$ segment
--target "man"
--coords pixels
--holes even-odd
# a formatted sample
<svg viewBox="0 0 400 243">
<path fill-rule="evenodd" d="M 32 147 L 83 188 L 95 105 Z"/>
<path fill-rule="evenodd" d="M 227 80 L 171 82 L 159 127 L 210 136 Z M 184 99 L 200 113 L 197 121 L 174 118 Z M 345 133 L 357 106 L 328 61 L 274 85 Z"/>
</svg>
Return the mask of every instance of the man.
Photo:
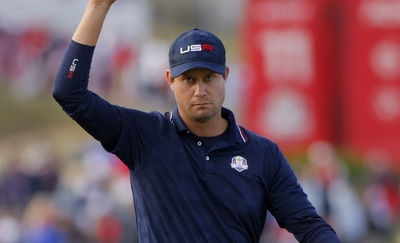
<svg viewBox="0 0 400 243">
<path fill-rule="evenodd" d="M 263 229 L 267 210 L 273 214 L 281 226 L 292 232 L 300 242 L 339 242 L 333 229 L 317 214 L 299 185 L 287 161 L 274 143 L 236 124 L 233 113 L 222 106 L 225 94 L 225 86 L 230 70 L 225 64 L 225 50 L 223 44 L 215 35 L 197 28 L 180 35 L 171 46 L 169 54 L 170 69 L 166 70 L 166 78 L 175 96 L 177 107 L 170 113 L 162 114 L 155 112 L 148 113 L 112 105 L 87 89 L 90 63 L 103 21 L 114 0 L 90 0 L 69 46 L 55 80 L 53 95 L 67 113 L 95 138 L 100 141 L 105 149 L 117 155 L 130 169 L 132 190 L 134 199 L 140 242 L 258 242 Z"/>
</svg>

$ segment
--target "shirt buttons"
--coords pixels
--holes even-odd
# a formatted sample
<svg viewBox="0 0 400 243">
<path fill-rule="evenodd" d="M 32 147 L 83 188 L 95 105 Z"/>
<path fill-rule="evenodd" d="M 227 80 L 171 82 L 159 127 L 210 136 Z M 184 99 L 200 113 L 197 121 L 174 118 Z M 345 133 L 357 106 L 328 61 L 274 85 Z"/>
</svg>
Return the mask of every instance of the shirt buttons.
<svg viewBox="0 0 400 243">
<path fill-rule="evenodd" d="M 205 160 L 206 159 L 208 161 L 210 159 L 209 156 L 206 156 Z"/>
<path fill-rule="evenodd" d="M 185 132 L 188 134 L 190 134 L 190 131 L 188 130 Z"/>
<path fill-rule="evenodd" d="M 200 142 L 199 140 L 197 143 L 198 146 L 201 146 L 202 144 L 201 140 Z"/>
</svg>

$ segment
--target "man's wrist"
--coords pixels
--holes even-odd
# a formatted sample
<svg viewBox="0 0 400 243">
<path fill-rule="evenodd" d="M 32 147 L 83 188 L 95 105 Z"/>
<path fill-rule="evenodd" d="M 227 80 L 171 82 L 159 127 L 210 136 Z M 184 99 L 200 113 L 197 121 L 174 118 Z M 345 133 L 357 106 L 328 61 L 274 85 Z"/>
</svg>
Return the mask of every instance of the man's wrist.
<svg viewBox="0 0 400 243">
<path fill-rule="evenodd" d="M 87 7 L 93 10 L 95 10 L 108 11 L 110 8 L 112 4 L 112 3 L 101 2 L 95 1 L 89 1 Z"/>
</svg>

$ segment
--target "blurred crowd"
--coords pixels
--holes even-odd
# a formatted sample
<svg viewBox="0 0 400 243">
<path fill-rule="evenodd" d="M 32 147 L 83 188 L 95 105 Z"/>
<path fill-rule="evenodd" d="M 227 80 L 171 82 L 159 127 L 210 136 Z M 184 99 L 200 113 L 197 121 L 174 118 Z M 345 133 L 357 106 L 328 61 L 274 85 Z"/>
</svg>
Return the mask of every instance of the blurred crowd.
<svg viewBox="0 0 400 243">
<path fill-rule="evenodd" d="M 400 242 L 400 223 L 399 219 L 400 211 L 400 198 L 399 175 L 389 167 L 385 166 L 385 162 L 383 156 L 377 156 L 367 161 L 363 161 L 359 168 L 354 168 L 356 161 L 347 161 L 332 144 L 324 142 L 315 142 L 308 149 L 305 161 L 301 162 L 292 161 L 292 165 L 296 168 L 299 182 L 320 215 L 332 225 L 344 243 L 359 243 Z M 273 220 L 267 220 L 267 225 L 276 230 L 267 230 L 266 239 L 273 240 L 271 242 L 297 242 L 282 230 L 277 230 L 277 223 Z"/>
<path fill-rule="evenodd" d="M 133 203 L 129 180 L 129 173 L 125 165 L 114 156 L 104 151 L 98 142 L 82 142 L 79 149 L 64 156 L 56 155 L 51 144 L 47 142 L 34 140 L 1 157 L 0 178 L 0 243 L 25 243 L 92 242 L 136 242 L 137 238 Z M 374 166 L 350 173 L 349 165 L 340 160 L 338 153 L 330 143 L 318 142 L 310 146 L 305 161 L 299 162 L 295 159 L 291 161 L 297 173 L 301 184 L 319 213 L 335 228 L 344 243 L 379 242 L 400 242 L 399 222 L 400 204 L 399 177 L 388 168 Z M 292 235 L 280 228 L 270 214 L 266 220 L 265 228 L 260 242 L 276 242 L 282 243 L 297 242 Z"/>
<path fill-rule="evenodd" d="M 33 142 L 10 156 L 0 171 L 0 242 L 4 243 L 19 242 L 39 243 L 76 242 L 132 242 L 136 238 L 134 214 L 127 169 L 113 156 L 104 152 L 99 147 L 97 143 L 90 143 L 78 153 L 77 157 L 62 159 L 52 155 L 50 144 Z"/>
<path fill-rule="evenodd" d="M 141 43 L 137 43 L 140 51 L 136 51 L 134 44 L 122 39 L 100 44 L 102 48 L 97 48 L 93 61 L 92 78 L 95 82 L 90 82 L 90 88 L 99 91 L 102 95 L 115 101 L 132 102 L 139 101 L 145 97 L 149 100 L 158 97 L 163 100 L 168 100 L 169 91 L 164 80 L 163 72 L 167 66 L 167 54 L 163 60 L 158 53 L 168 53 L 168 44 L 156 39 L 151 39 Z M 0 29 L 0 85 L 4 86 L 13 93 L 16 99 L 27 99 L 42 95 L 48 95 L 51 88 L 55 73 L 61 61 L 64 52 L 70 40 L 70 37 L 56 35 L 43 26 L 24 27 L 18 31 L 11 31 L 7 29 Z"/>
</svg>

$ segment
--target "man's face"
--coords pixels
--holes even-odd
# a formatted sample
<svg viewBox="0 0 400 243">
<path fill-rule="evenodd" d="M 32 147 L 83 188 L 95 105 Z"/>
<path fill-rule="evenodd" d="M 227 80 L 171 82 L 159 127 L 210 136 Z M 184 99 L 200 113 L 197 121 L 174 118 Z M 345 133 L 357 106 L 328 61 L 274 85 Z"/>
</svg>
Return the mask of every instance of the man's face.
<svg viewBox="0 0 400 243">
<path fill-rule="evenodd" d="M 180 114 L 184 121 L 190 120 L 191 121 L 204 123 L 220 116 L 221 114 L 221 109 L 225 96 L 225 84 L 229 69 L 226 69 L 225 76 L 206 69 L 200 68 L 196 68 L 190 70 L 175 78 L 171 77 L 168 70 L 166 76 L 172 90 L 173 90 Z"/>
</svg>

